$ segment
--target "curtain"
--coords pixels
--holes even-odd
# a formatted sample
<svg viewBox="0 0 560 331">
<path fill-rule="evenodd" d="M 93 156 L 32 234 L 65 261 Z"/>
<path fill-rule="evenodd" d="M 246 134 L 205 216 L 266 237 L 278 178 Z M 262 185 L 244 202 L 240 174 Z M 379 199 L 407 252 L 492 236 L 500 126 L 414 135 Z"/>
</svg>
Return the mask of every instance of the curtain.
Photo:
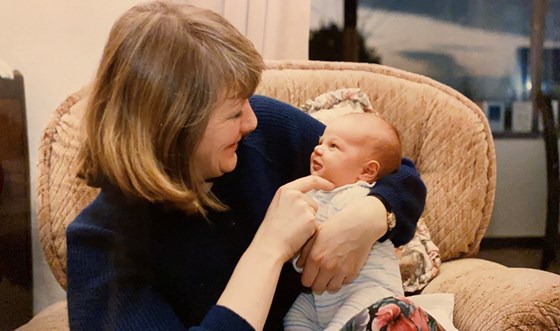
<svg viewBox="0 0 560 331">
<path fill-rule="evenodd" d="M 308 59 L 308 49 L 310 14 L 311 7 L 310 0 L 184 0 L 188 3 L 196 6 L 208 8 L 222 15 L 254 43 L 255 47 L 266 60 L 303 60 Z"/>
</svg>

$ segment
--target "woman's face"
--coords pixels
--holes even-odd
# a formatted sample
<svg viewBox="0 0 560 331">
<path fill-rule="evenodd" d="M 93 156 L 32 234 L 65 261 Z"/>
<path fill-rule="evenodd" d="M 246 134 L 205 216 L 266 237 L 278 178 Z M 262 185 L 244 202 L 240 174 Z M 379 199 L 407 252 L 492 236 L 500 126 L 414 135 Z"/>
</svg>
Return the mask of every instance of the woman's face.
<svg viewBox="0 0 560 331">
<path fill-rule="evenodd" d="M 235 99 L 226 99 L 213 112 L 199 144 L 194 155 L 194 165 L 205 181 L 206 180 L 221 176 L 226 173 L 233 171 L 237 163 L 237 158 L 236 151 L 241 138 L 254 130 L 257 124 L 257 119 L 247 99 Z"/>
</svg>

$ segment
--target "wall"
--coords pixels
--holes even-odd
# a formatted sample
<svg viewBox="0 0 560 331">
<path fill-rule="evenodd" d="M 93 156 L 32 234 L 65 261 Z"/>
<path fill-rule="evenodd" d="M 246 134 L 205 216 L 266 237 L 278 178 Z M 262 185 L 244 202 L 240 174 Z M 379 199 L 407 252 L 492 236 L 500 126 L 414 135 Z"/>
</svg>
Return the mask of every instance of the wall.
<svg viewBox="0 0 560 331">
<path fill-rule="evenodd" d="M 544 143 L 543 139 L 495 139 L 497 170 L 497 184 L 494 211 L 485 237 L 516 237 L 543 236 L 545 232 L 546 202 L 546 169 Z"/>
<path fill-rule="evenodd" d="M 41 134 L 48 121 L 53 110 L 70 94 L 89 82 L 92 78 L 109 31 L 116 17 L 140 0 L 121 0 L 117 1 L 103 0 L 88 1 L 80 0 L 54 0 L 50 1 L 32 0 L 22 1 L 0 0 L 0 58 L 22 73 L 25 80 L 31 174 L 33 255 L 34 259 L 34 311 L 38 312 L 53 302 L 62 299 L 65 295 L 54 279 L 43 257 L 38 241 L 36 221 L 36 177 L 37 151 Z M 309 31 L 309 0 L 214 0 L 210 1 L 182 0 L 211 8 L 220 12 L 249 37 L 266 59 L 307 59 L 307 43 Z"/>
<path fill-rule="evenodd" d="M 32 204 L 32 226 L 34 265 L 34 311 L 39 311 L 51 303 L 66 296 L 56 282 L 44 260 L 37 239 L 35 204 L 37 151 L 41 134 L 49 119 L 52 112 L 65 97 L 85 84 L 92 78 L 108 33 L 113 22 L 123 11 L 139 1 L 135 0 L 123 0 L 115 1 L 107 0 L 85 1 L 59 0 L 46 1 L 38 0 L 17 1 L 9 0 L 0 0 L 0 57 L 24 75 L 27 108 Z"/>
</svg>

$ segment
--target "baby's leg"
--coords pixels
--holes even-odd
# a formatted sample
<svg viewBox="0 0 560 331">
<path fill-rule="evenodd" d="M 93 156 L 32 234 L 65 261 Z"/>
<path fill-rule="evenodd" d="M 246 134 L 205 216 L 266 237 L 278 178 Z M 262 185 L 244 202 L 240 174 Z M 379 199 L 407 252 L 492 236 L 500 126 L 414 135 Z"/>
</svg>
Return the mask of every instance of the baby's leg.
<svg viewBox="0 0 560 331">
<path fill-rule="evenodd" d="M 295 301 L 284 318 L 284 330 L 289 331 L 305 330 L 316 331 L 321 331 L 319 324 L 313 296 L 312 294 L 301 293 Z"/>
<path fill-rule="evenodd" d="M 350 319 L 370 305 L 381 299 L 389 296 L 393 296 L 393 293 L 382 287 L 378 286 L 373 286 L 361 287 L 357 286 L 352 289 L 352 294 L 347 297 L 347 298 L 337 311 L 329 324 L 325 330 L 325 331 L 340 330 Z"/>
</svg>

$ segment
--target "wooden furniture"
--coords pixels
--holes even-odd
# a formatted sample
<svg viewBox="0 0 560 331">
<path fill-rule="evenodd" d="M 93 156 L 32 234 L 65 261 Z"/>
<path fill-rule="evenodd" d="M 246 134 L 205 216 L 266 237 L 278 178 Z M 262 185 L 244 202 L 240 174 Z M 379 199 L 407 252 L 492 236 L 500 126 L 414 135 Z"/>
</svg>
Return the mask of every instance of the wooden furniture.
<svg viewBox="0 0 560 331">
<path fill-rule="evenodd" d="M 560 213 L 560 185 L 559 170 L 558 139 L 556 125 L 552 109 L 550 97 L 544 95 L 541 86 L 543 71 L 543 61 L 542 56 L 544 43 L 545 25 L 547 10 L 547 0 L 533 0 L 533 11 L 531 23 L 530 66 L 532 88 L 531 93 L 532 108 L 536 110 L 534 114 L 534 122 L 536 123 L 538 114 L 541 115 L 544 129 L 543 134 L 546 155 L 547 175 L 547 200 L 546 223 L 544 242 L 541 265 L 541 269 L 546 270 L 555 258 L 560 248 L 559 221 Z"/>
<path fill-rule="evenodd" d="M 32 286 L 32 267 L 30 222 L 29 164 L 24 90 L 23 77 L 19 72 L 15 72 L 14 80 L 0 78 L 0 168 L 1 172 L 0 195 L 0 330 L 12 330 L 32 317 L 32 305 L 33 301 Z"/>
</svg>

